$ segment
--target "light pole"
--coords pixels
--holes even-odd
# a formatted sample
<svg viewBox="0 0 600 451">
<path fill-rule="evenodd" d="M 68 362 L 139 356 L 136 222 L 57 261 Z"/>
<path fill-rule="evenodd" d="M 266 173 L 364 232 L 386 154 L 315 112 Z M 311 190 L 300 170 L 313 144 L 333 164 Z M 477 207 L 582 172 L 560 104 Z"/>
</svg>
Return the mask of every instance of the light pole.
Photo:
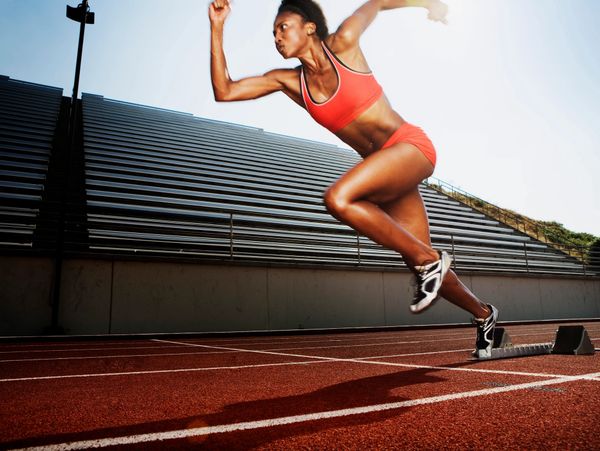
<svg viewBox="0 0 600 451">
<path fill-rule="evenodd" d="M 70 123 L 70 138 L 74 133 L 77 108 L 77 102 L 82 55 L 85 29 L 85 24 L 94 24 L 95 18 L 95 14 L 89 10 L 88 0 L 82 0 L 84 1 L 75 8 L 68 5 L 66 14 L 69 19 L 80 23 L 80 28 L 76 67 L 72 99 L 72 103 Z"/>
<path fill-rule="evenodd" d="M 66 16 L 70 19 L 80 23 L 79 39 L 75 75 L 74 84 L 72 96 L 67 136 L 63 186 L 60 194 L 59 217 L 57 238 L 55 260 L 55 267 L 52 302 L 52 314 L 51 325 L 48 329 L 48 332 L 53 334 L 65 332 L 58 324 L 59 314 L 61 281 L 64 249 L 65 218 L 66 200 L 67 192 L 70 187 L 70 171 L 72 150 L 75 144 L 76 126 L 78 114 L 77 110 L 78 104 L 77 98 L 78 94 L 85 28 L 85 24 L 94 24 L 95 18 L 94 12 L 90 12 L 88 0 L 83 0 L 76 8 L 67 5 L 66 10 Z"/>
</svg>

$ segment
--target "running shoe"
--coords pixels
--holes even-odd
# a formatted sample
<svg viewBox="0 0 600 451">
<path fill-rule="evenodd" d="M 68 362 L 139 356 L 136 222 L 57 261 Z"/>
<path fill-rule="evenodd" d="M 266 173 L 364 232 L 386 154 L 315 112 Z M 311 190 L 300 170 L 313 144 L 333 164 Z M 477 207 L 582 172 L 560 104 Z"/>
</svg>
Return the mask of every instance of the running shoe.
<svg viewBox="0 0 600 451">
<path fill-rule="evenodd" d="M 498 317 L 498 311 L 492 304 L 487 304 L 491 311 L 491 314 L 485 319 L 477 319 L 473 318 L 472 322 L 477 325 L 477 331 L 476 348 L 473 354 L 476 358 L 483 359 L 491 357 L 491 351 L 493 347 L 494 337 L 494 330 Z"/>
<path fill-rule="evenodd" d="M 442 251 L 440 259 L 430 264 L 423 266 L 415 266 L 415 283 L 416 287 L 414 297 L 409 309 L 414 313 L 420 313 L 431 305 L 438 297 L 438 292 L 441 286 L 445 276 L 451 264 L 451 259 L 445 251 Z"/>
</svg>

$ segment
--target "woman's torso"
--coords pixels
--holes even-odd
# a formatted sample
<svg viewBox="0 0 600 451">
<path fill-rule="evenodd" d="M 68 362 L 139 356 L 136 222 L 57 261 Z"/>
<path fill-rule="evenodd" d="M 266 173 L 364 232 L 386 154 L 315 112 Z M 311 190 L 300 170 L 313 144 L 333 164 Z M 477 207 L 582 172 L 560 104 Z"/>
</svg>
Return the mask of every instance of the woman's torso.
<svg viewBox="0 0 600 451">
<path fill-rule="evenodd" d="M 372 75 L 360 48 L 339 54 L 335 54 L 332 48 L 329 52 L 324 45 L 323 51 L 328 60 L 333 59 L 319 74 L 309 73 L 305 69 L 303 75 L 301 68 L 290 70 L 286 77 L 288 81 L 284 91 L 287 95 L 312 114 L 322 106 L 332 107 L 331 101 L 339 103 L 339 99 L 334 98 L 344 86 L 340 86 L 340 81 L 344 82 L 343 77 L 352 76 L 351 71 L 364 76 Z M 404 120 L 394 111 L 385 95 L 377 95 L 376 88 L 371 80 L 364 80 L 368 83 L 365 88 L 373 91 L 375 100 L 368 98 L 369 94 L 361 92 L 350 98 L 358 102 L 369 101 L 368 107 L 360 110 L 360 114 L 341 128 L 331 131 L 343 141 L 357 151 L 364 157 L 381 148 L 391 134 L 403 124 Z M 357 108 L 361 105 L 354 106 L 346 100 L 342 102 L 345 109 Z M 340 93 L 348 98 L 348 92 Z"/>
</svg>

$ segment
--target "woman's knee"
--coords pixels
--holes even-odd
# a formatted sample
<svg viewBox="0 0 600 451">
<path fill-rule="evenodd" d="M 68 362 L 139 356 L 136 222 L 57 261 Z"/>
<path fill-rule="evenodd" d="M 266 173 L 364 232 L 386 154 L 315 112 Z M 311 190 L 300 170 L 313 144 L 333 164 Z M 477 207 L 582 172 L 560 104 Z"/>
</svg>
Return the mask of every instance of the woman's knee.
<svg viewBox="0 0 600 451">
<path fill-rule="evenodd" d="M 337 184 L 334 184 L 326 190 L 323 196 L 323 199 L 325 206 L 329 213 L 336 217 L 344 216 L 344 214 L 347 210 L 351 202 L 350 198 L 346 195 L 343 192 Z"/>
</svg>

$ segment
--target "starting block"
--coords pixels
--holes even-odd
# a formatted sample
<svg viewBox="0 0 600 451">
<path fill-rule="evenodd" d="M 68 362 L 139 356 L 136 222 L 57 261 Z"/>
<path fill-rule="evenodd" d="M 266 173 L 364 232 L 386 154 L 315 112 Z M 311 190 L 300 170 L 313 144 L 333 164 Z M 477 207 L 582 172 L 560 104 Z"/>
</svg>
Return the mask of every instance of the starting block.
<svg viewBox="0 0 600 451">
<path fill-rule="evenodd" d="M 493 348 L 505 348 L 513 345 L 510 337 L 508 333 L 506 332 L 504 328 L 500 327 L 496 327 L 494 330 Z"/>
<path fill-rule="evenodd" d="M 521 345 L 514 346 L 508 334 L 504 328 L 499 327 L 494 330 L 494 342 L 490 357 L 482 358 L 474 358 L 478 361 L 549 354 L 578 355 L 590 355 L 595 353 L 595 349 L 586 330 L 583 326 L 559 326 L 555 338 L 554 342 L 537 344 Z"/>
</svg>

